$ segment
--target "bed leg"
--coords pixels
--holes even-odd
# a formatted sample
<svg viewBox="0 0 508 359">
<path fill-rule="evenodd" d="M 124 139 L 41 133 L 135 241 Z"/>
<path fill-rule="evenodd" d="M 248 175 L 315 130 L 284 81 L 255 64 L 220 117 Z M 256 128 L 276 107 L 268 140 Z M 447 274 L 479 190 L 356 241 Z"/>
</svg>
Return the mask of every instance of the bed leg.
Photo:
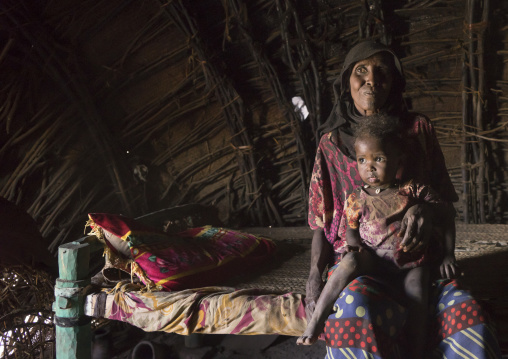
<svg viewBox="0 0 508 359">
<path fill-rule="evenodd" d="M 192 333 L 184 337 L 184 343 L 186 348 L 192 348 L 190 349 L 198 348 L 202 347 L 204 342 L 204 334 Z"/>
<path fill-rule="evenodd" d="M 59 277 L 56 281 L 55 290 L 55 301 L 53 304 L 56 341 L 56 359 L 91 359 L 91 318 L 84 315 L 84 309 L 85 295 L 84 290 L 90 283 L 88 276 L 89 269 L 90 247 L 87 243 L 70 242 L 60 246 L 58 254 Z"/>
</svg>

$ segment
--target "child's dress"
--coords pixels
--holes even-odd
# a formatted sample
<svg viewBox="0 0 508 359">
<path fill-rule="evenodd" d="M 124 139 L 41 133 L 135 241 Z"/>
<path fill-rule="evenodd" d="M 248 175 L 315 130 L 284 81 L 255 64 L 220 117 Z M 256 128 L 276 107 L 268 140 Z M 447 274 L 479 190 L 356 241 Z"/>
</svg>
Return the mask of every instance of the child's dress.
<svg viewBox="0 0 508 359">
<path fill-rule="evenodd" d="M 359 187 L 347 198 L 345 210 L 348 224 L 351 229 L 359 229 L 359 233 L 363 243 L 374 250 L 377 256 L 386 260 L 399 268 L 406 269 L 417 267 L 428 261 L 428 247 L 420 251 L 404 252 L 400 245 L 403 238 L 397 236 L 401 226 L 401 222 L 407 210 L 415 204 L 422 203 L 444 204 L 440 199 L 436 192 L 426 185 L 409 183 L 400 187 L 398 191 L 385 191 L 376 196 L 369 195 L 364 188 Z"/>
</svg>

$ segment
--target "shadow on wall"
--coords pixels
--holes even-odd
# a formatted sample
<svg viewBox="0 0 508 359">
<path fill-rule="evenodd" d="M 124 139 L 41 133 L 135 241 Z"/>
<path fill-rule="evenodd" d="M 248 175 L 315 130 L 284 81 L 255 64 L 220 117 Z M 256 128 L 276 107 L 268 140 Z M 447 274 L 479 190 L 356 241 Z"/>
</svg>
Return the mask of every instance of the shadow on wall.
<svg viewBox="0 0 508 359">
<path fill-rule="evenodd" d="M 0 233 L 3 233 L 0 237 L 0 265 L 4 266 L 17 265 L 23 264 L 48 271 L 55 276 L 57 272 L 57 259 L 51 255 L 34 219 L 15 204 L 0 196 Z"/>
</svg>

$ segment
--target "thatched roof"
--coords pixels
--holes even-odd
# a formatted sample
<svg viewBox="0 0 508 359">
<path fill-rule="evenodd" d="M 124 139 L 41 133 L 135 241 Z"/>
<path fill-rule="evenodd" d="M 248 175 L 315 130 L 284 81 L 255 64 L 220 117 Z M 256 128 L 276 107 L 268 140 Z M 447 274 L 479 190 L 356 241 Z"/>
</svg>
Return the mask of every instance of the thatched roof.
<svg viewBox="0 0 508 359">
<path fill-rule="evenodd" d="M 0 74 L 2 83 L 0 117 L 0 195 L 26 210 L 36 220 L 51 251 L 81 233 L 88 212 L 112 212 L 135 216 L 184 203 L 199 203 L 217 206 L 222 220 L 229 226 L 305 225 L 307 189 L 317 142 L 316 127 L 326 119 L 332 103 L 331 83 L 339 72 L 345 52 L 362 37 L 374 37 L 391 44 L 402 58 L 408 81 L 406 98 L 410 107 L 429 116 L 435 125 L 457 192 L 461 195 L 460 218 L 472 222 L 505 221 L 506 176 L 505 171 L 507 81 L 506 62 L 506 5 L 496 2 L 461 0 L 354 1 L 323 0 L 317 1 L 216 1 L 101 0 L 85 1 L 31 1 L 7 0 L 0 2 Z M 292 97 L 301 96 L 311 114 L 303 121 L 294 110 Z"/>
</svg>

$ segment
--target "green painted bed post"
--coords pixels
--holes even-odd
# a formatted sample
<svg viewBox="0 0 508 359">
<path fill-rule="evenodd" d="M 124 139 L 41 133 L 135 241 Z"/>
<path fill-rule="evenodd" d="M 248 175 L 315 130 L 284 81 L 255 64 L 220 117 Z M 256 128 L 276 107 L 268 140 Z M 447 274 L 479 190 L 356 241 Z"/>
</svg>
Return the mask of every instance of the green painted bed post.
<svg viewBox="0 0 508 359">
<path fill-rule="evenodd" d="M 88 277 L 89 271 L 90 247 L 89 243 L 70 242 L 60 246 L 58 253 L 59 277 L 56 281 L 55 290 L 55 301 L 53 304 L 53 308 L 55 315 L 54 319 L 56 331 L 56 359 L 91 359 L 91 318 L 84 315 L 84 305 L 85 299 L 84 288 L 91 284 Z"/>
</svg>

